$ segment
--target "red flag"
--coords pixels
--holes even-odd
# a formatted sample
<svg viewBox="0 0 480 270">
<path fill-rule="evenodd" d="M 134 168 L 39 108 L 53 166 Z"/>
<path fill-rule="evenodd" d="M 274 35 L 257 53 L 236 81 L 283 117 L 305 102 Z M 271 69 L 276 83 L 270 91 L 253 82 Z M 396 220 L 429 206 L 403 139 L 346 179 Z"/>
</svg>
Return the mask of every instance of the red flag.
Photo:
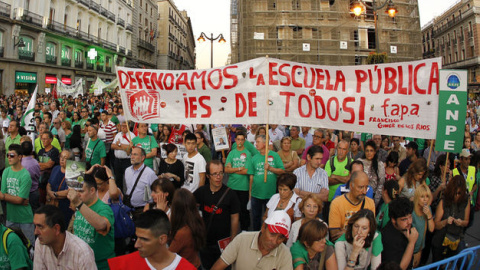
<svg viewBox="0 0 480 270">
<path fill-rule="evenodd" d="M 57 99 L 57 97 L 56 84 L 54 84 L 52 90 L 52 92 L 54 99 Z"/>
<path fill-rule="evenodd" d="M 138 136 L 138 128 L 137 127 L 138 123 L 135 123 L 133 130 L 133 133 L 136 135 L 134 136 Z"/>
</svg>

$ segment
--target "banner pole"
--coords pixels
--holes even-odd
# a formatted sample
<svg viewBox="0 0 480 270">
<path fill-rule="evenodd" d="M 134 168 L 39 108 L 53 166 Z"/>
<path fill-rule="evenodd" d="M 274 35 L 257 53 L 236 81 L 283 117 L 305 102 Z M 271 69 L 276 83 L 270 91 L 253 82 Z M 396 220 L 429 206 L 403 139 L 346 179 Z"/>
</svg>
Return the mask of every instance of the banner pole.
<svg viewBox="0 0 480 270">
<path fill-rule="evenodd" d="M 430 146 L 427 162 L 427 169 L 429 166 L 430 160 L 432 152 L 433 144 L 434 139 L 431 139 L 430 142 Z"/>
<path fill-rule="evenodd" d="M 442 183 L 445 183 L 446 182 L 446 178 L 447 166 L 449 159 L 449 152 L 447 152 L 446 156 L 445 167 L 442 177 Z"/>
<path fill-rule="evenodd" d="M 266 132 L 266 139 L 265 154 L 264 173 L 264 183 L 268 182 L 267 181 L 267 177 L 268 173 L 266 168 L 265 165 L 268 164 L 269 143 L 269 105 L 270 107 L 269 100 L 269 91 L 267 91 L 267 97 L 266 101 L 267 111 L 266 110 L 267 115 Z M 267 55 L 266 54 L 267 62 L 269 57 L 268 55 Z"/>
</svg>

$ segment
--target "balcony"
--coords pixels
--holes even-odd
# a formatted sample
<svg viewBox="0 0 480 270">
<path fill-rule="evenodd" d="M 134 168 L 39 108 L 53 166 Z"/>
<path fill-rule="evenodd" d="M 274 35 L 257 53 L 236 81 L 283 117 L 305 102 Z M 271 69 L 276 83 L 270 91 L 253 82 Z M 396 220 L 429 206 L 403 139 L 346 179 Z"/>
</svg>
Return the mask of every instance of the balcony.
<svg viewBox="0 0 480 270">
<path fill-rule="evenodd" d="M 103 69 L 104 65 L 102 64 L 98 64 L 97 62 L 96 66 L 96 70 L 99 71 L 103 71 Z"/>
<path fill-rule="evenodd" d="M 117 25 L 119 25 L 123 27 L 125 27 L 125 21 L 123 19 L 119 18 L 117 20 Z"/>
<path fill-rule="evenodd" d="M 31 12 L 25 9 L 23 15 L 21 19 L 24 22 L 41 27 L 43 26 L 43 16 L 41 16 L 35 13 Z M 17 12 L 17 8 L 13 11 L 16 13 Z"/>
<path fill-rule="evenodd" d="M 113 43 L 103 39 L 100 40 L 100 44 L 101 44 L 103 48 L 109 49 L 115 51 L 116 49 L 116 44 Z"/>
<path fill-rule="evenodd" d="M 108 18 L 107 11 L 104 7 L 100 7 L 100 14 L 107 18 Z"/>
<path fill-rule="evenodd" d="M 146 41 L 139 39 L 138 42 L 138 46 L 150 51 L 154 53 L 155 51 L 155 46 L 151 44 Z"/>
<path fill-rule="evenodd" d="M 115 14 L 107 10 L 107 15 L 108 19 L 109 19 L 113 22 L 115 22 Z"/>
<path fill-rule="evenodd" d="M 0 48 L 0 57 L 4 57 L 4 48 L 2 45 Z"/>
<path fill-rule="evenodd" d="M 127 54 L 127 56 L 132 57 L 133 55 L 132 51 L 130 49 Z"/>
<path fill-rule="evenodd" d="M 83 61 L 75 61 L 75 68 L 78 68 L 83 69 Z"/>
<path fill-rule="evenodd" d="M 72 63 L 71 59 L 61 59 L 61 65 L 63 66 L 70 67 L 71 65 L 71 61 Z"/>
<path fill-rule="evenodd" d="M 12 6 L 8 4 L 3 2 L 0 2 L 0 16 L 9 17 L 10 17 L 11 7 Z"/>
<path fill-rule="evenodd" d="M 100 5 L 97 3 L 93 1 L 91 1 L 90 5 L 90 9 L 95 11 L 99 13 L 100 13 Z"/>
<path fill-rule="evenodd" d="M 125 48 L 121 46 L 119 47 L 119 51 L 121 54 L 125 54 Z"/>
<path fill-rule="evenodd" d="M 19 60 L 35 61 L 35 53 L 31 51 L 21 50 L 18 51 Z"/>
<path fill-rule="evenodd" d="M 86 6 L 86 7 L 90 7 L 90 0 L 77 0 L 77 2 Z"/>
<path fill-rule="evenodd" d="M 46 55 L 46 63 L 48 64 L 52 64 L 56 65 L 57 63 L 57 57 L 52 55 Z"/>
<path fill-rule="evenodd" d="M 105 72 L 110 73 L 112 72 L 112 68 L 108 66 L 106 67 L 105 68 Z"/>
<path fill-rule="evenodd" d="M 77 35 L 78 30 L 74 28 L 68 26 L 64 24 L 52 20 L 51 19 L 47 25 L 47 29 L 48 29 L 61 34 L 64 35 L 68 35 L 72 37 L 76 37 Z"/>
<path fill-rule="evenodd" d="M 86 65 L 86 69 L 89 70 L 94 70 L 94 64 L 92 63 L 87 62 Z"/>
<path fill-rule="evenodd" d="M 132 24 L 128 24 L 127 22 L 126 30 L 132 32 L 133 32 L 133 25 Z"/>
</svg>

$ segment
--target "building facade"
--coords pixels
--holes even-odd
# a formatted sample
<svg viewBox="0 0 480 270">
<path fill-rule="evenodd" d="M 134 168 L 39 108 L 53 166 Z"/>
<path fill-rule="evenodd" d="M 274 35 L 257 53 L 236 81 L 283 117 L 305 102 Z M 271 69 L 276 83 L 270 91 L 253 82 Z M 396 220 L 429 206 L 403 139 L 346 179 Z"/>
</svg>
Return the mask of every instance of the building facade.
<svg viewBox="0 0 480 270">
<path fill-rule="evenodd" d="M 151 67 L 155 67 L 155 59 L 143 52 L 144 46 L 139 45 L 138 29 L 146 28 L 138 21 L 134 21 L 134 10 L 138 13 L 133 4 L 141 1 L 122 0 L 0 0 L 0 93 L 7 95 L 24 92 L 32 92 L 38 83 L 40 93 L 53 88 L 57 80 L 61 80 L 68 85 L 82 79 L 86 92 L 97 77 L 107 82 L 115 78 L 115 65 L 130 65 L 145 60 Z M 148 12 L 152 15 L 150 30 L 156 25 L 157 10 L 155 5 L 148 1 L 153 10 Z"/>
<path fill-rule="evenodd" d="M 195 69 L 195 41 L 193 33 L 191 21 L 186 11 L 179 11 L 172 0 L 162 0 L 157 2 L 159 11 L 158 30 L 159 28 L 158 49 L 157 63 L 159 69 L 170 70 L 184 70 Z"/>
<path fill-rule="evenodd" d="M 157 3 L 153 0 L 132 0 L 134 5 L 133 14 L 133 25 L 132 44 L 134 44 L 133 49 L 133 59 L 127 62 L 126 66 L 141 68 L 148 68 L 153 69 L 157 67 L 156 58 L 157 52 L 156 48 L 157 32 L 158 10 Z"/>
<path fill-rule="evenodd" d="M 448 69 L 468 69 L 469 90 L 480 90 L 480 1 L 476 0 L 458 0 L 446 11 L 432 20 L 422 28 L 423 54 L 423 58 L 442 57 L 442 67 Z"/>
<path fill-rule="evenodd" d="M 398 12 L 394 18 L 390 18 L 385 12 L 385 7 L 379 8 L 383 4 L 387 5 L 388 0 L 380 1 L 364 0 L 365 12 L 359 16 L 354 16 L 350 10 L 352 1 L 317 0 L 231 0 L 231 44 L 232 52 L 231 59 L 233 63 L 266 56 L 292 61 L 312 64 L 333 65 L 351 65 L 366 64 L 366 60 L 369 54 L 373 52 L 387 53 L 390 62 L 409 61 L 421 59 L 421 33 L 417 0 L 393 0 Z M 378 19 L 375 27 L 375 10 Z M 374 38 L 378 33 L 378 41 Z"/>
</svg>

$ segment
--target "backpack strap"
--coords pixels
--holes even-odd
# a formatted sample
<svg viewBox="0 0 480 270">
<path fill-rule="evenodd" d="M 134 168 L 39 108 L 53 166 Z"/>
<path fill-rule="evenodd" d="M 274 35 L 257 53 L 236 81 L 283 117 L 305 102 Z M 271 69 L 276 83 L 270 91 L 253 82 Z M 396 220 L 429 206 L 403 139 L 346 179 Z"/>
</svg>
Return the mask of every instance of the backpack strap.
<svg viewBox="0 0 480 270">
<path fill-rule="evenodd" d="M 8 257 L 7 241 L 8 236 L 14 231 L 9 228 L 7 228 L 4 232 L 2 236 L 2 241 L 5 252 Z"/>
</svg>

